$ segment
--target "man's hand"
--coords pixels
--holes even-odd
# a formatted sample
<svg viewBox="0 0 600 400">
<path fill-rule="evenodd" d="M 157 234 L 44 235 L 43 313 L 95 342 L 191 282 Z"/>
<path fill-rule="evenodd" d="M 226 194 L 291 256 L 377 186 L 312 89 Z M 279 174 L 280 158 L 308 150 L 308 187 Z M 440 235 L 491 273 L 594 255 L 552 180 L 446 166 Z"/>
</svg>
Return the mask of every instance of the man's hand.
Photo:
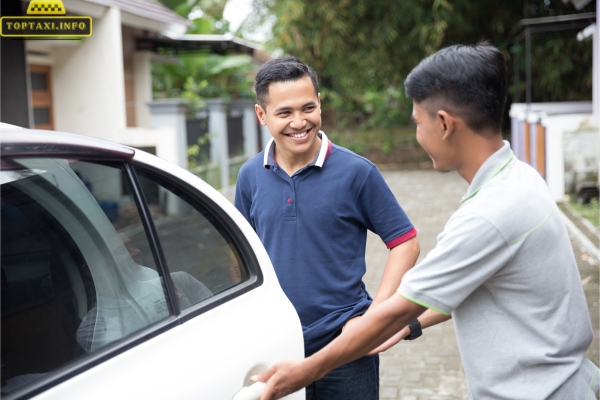
<svg viewBox="0 0 600 400">
<path fill-rule="evenodd" d="M 404 298 L 400 294 L 396 294 L 379 305 L 371 308 L 362 316 L 345 329 L 340 335 L 318 352 L 301 361 L 288 361 L 277 364 L 268 370 L 252 379 L 254 381 L 268 382 L 260 400 L 269 400 L 276 399 L 294 392 L 320 378 L 333 369 L 366 355 L 370 349 L 376 348 L 392 336 L 402 330 L 411 321 L 415 319 L 424 312 L 425 308 Z"/>
<path fill-rule="evenodd" d="M 251 380 L 258 382 L 266 382 L 266 386 L 259 400 L 271 400 L 278 399 L 287 395 L 295 392 L 307 386 L 319 377 L 314 374 L 315 369 L 312 369 L 307 366 L 306 359 L 299 361 L 286 361 L 276 364 L 266 371 L 258 375 L 251 377 Z"/>
</svg>

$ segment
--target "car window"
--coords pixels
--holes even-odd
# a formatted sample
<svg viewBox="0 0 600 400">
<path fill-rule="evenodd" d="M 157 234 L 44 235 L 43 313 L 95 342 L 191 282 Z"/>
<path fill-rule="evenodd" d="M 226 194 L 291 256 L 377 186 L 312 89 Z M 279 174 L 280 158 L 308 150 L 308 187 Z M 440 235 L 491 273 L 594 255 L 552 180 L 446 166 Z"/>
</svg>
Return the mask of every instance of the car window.
<svg viewBox="0 0 600 400">
<path fill-rule="evenodd" d="M 176 287 L 181 309 L 187 308 L 212 295 L 223 291 L 248 279 L 248 270 L 228 233 L 223 226 L 205 206 L 170 183 L 140 168 L 136 168 L 138 179 L 147 202 L 168 267 Z"/>
<path fill-rule="evenodd" d="M 10 160 L 3 157 L 1 175 L 1 320 L 2 394 L 10 393 L 56 369 L 167 318 L 170 314 L 166 296 L 138 213 L 122 168 L 73 160 L 32 158 Z"/>
</svg>

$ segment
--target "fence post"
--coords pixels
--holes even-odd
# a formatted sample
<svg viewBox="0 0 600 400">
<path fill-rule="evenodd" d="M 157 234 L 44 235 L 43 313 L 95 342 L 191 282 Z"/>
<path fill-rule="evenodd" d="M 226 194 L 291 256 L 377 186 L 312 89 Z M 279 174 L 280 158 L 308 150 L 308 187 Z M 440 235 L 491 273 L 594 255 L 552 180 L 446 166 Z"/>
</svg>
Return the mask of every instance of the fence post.
<svg viewBox="0 0 600 400">
<path fill-rule="evenodd" d="M 237 100 L 231 103 L 231 107 L 241 110 L 243 114 L 243 121 L 244 155 L 248 158 L 250 158 L 257 154 L 261 149 L 259 149 L 259 134 L 257 124 L 257 117 L 254 109 L 255 101 L 250 99 L 246 99 L 244 100 Z"/>
<path fill-rule="evenodd" d="M 187 169 L 188 165 L 187 160 L 186 112 L 188 111 L 188 101 L 184 99 L 161 99 L 148 102 L 151 115 L 151 123 L 153 127 L 168 127 L 168 134 L 164 133 L 157 135 L 156 155 L 173 163 L 179 166 Z"/>
<path fill-rule="evenodd" d="M 208 129 L 210 137 L 210 152 L 211 162 L 219 164 L 220 170 L 220 174 L 221 190 L 226 190 L 229 186 L 229 160 L 228 137 L 227 116 L 229 100 L 225 99 L 205 99 L 204 101 L 209 113 L 208 122 Z"/>
<path fill-rule="evenodd" d="M 188 169 L 187 150 L 186 114 L 188 110 L 188 101 L 184 99 L 162 99 L 148 102 L 150 109 L 152 126 L 158 128 L 166 128 L 164 131 L 157 134 L 156 149 L 156 155 L 181 167 Z M 184 211 L 186 206 L 179 197 L 161 187 L 160 190 L 161 205 L 165 208 L 168 215 L 174 215 Z"/>
</svg>

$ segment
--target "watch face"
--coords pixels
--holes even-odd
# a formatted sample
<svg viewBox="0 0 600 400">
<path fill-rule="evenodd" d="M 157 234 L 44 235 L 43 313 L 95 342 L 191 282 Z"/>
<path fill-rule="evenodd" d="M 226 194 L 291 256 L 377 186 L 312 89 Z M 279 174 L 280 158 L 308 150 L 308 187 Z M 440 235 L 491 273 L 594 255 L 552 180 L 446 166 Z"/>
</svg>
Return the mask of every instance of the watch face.
<svg viewBox="0 0 600 400">
<path fill-rule="evenodd" d="M 420 323 L 417 319 L 409 324 L 409 328 L 411 332 L 411 334 L 406 337 L 406 340 L 413 340 L 421 336 L 422 335 L 422 331 Z"/>
</svg>

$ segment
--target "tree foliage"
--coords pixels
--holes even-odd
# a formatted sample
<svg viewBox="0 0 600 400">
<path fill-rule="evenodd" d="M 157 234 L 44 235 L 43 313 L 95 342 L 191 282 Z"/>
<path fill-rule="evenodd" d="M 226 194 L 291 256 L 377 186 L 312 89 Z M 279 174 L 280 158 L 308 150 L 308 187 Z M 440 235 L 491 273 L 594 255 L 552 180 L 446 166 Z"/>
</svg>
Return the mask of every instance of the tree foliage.
<svg viewBox="0 0 600 400">
<path fill-rule="evenodd" d="M 252 87 L 254 68 L 251 57 L 244 55 L 222 55 L 203 53 L 191 53 L 180 55 L 169 63 L 156 63 L 152 65 L 153 91 L 155 97 L 170 98 L 186 98 L 190 100 L 191 109 L 196 110 L 201 107 L 203 98 L 223 98 L 236 99 L 253 97 Z M 160 0 L 163 4 L 175 11 L 185 18 L 191 19 L 187 34 L 217 34 L 229 31 L 228 22 L 223 19 L 223 13 L 227 0 Z"/>
<path fill-rule="evenodd" d="M 390 97 L 388 93 L 400 93 L 405 76 L 424 57 L 443 47 L 453 44 L 472 44 L 486 40 L 500 48 L 505 55 L 511 70 L 513 36 L 510 31 L 520 19 L 577 13 L 574 7 L 559 0 L 503 1 L 493 3 L 476 0 L 424 0 L 402 1 L 380 0 L 254 0 L 256 15 L 263 18 L 274 17 L 273 33 L 269 45 L 286 53 L 297 56 L 312 66 L 320 77 L 326 100 L 330 99 L 334 105 L 333 110 L 343 122 L 363 123 L 377 117 L 384 123 L 402 123 L 407 114 L 386 116 L 391 110 L 386 104 L 402 104 L 402 99 Z M 532 51 L 533 92 L 535 101 L 582 100 L 591 98 L 591 42 L 576 42 L 576 30 L 535 36 Z M 524 91 L 524 57 L 521 57 L 521 82 L 519 90 Z M 592 2 L 582 12 L 594 11 L 596 3 Z M 514 51 L 523 51 L 518 46 Z M 391 102 L 386 102 L 386 93 Z"/>
<path fill-rule="evenodd" d="M 166 98 L 188 98 L 192 103 L 192 109 L 198 109 L 202 104 L 201 98 L 227 98 L 231 99 L 246 98 L 253 98 L 252 86 L 253 78 L 252 74 L 254 70 L 251 58 L 245 55 L 224 56 L 212 54 L 191 54 L 180 56 L 175 63 L 164 63 L 152 65 L 153 87 L 154 96 Z"/>
</svg>

